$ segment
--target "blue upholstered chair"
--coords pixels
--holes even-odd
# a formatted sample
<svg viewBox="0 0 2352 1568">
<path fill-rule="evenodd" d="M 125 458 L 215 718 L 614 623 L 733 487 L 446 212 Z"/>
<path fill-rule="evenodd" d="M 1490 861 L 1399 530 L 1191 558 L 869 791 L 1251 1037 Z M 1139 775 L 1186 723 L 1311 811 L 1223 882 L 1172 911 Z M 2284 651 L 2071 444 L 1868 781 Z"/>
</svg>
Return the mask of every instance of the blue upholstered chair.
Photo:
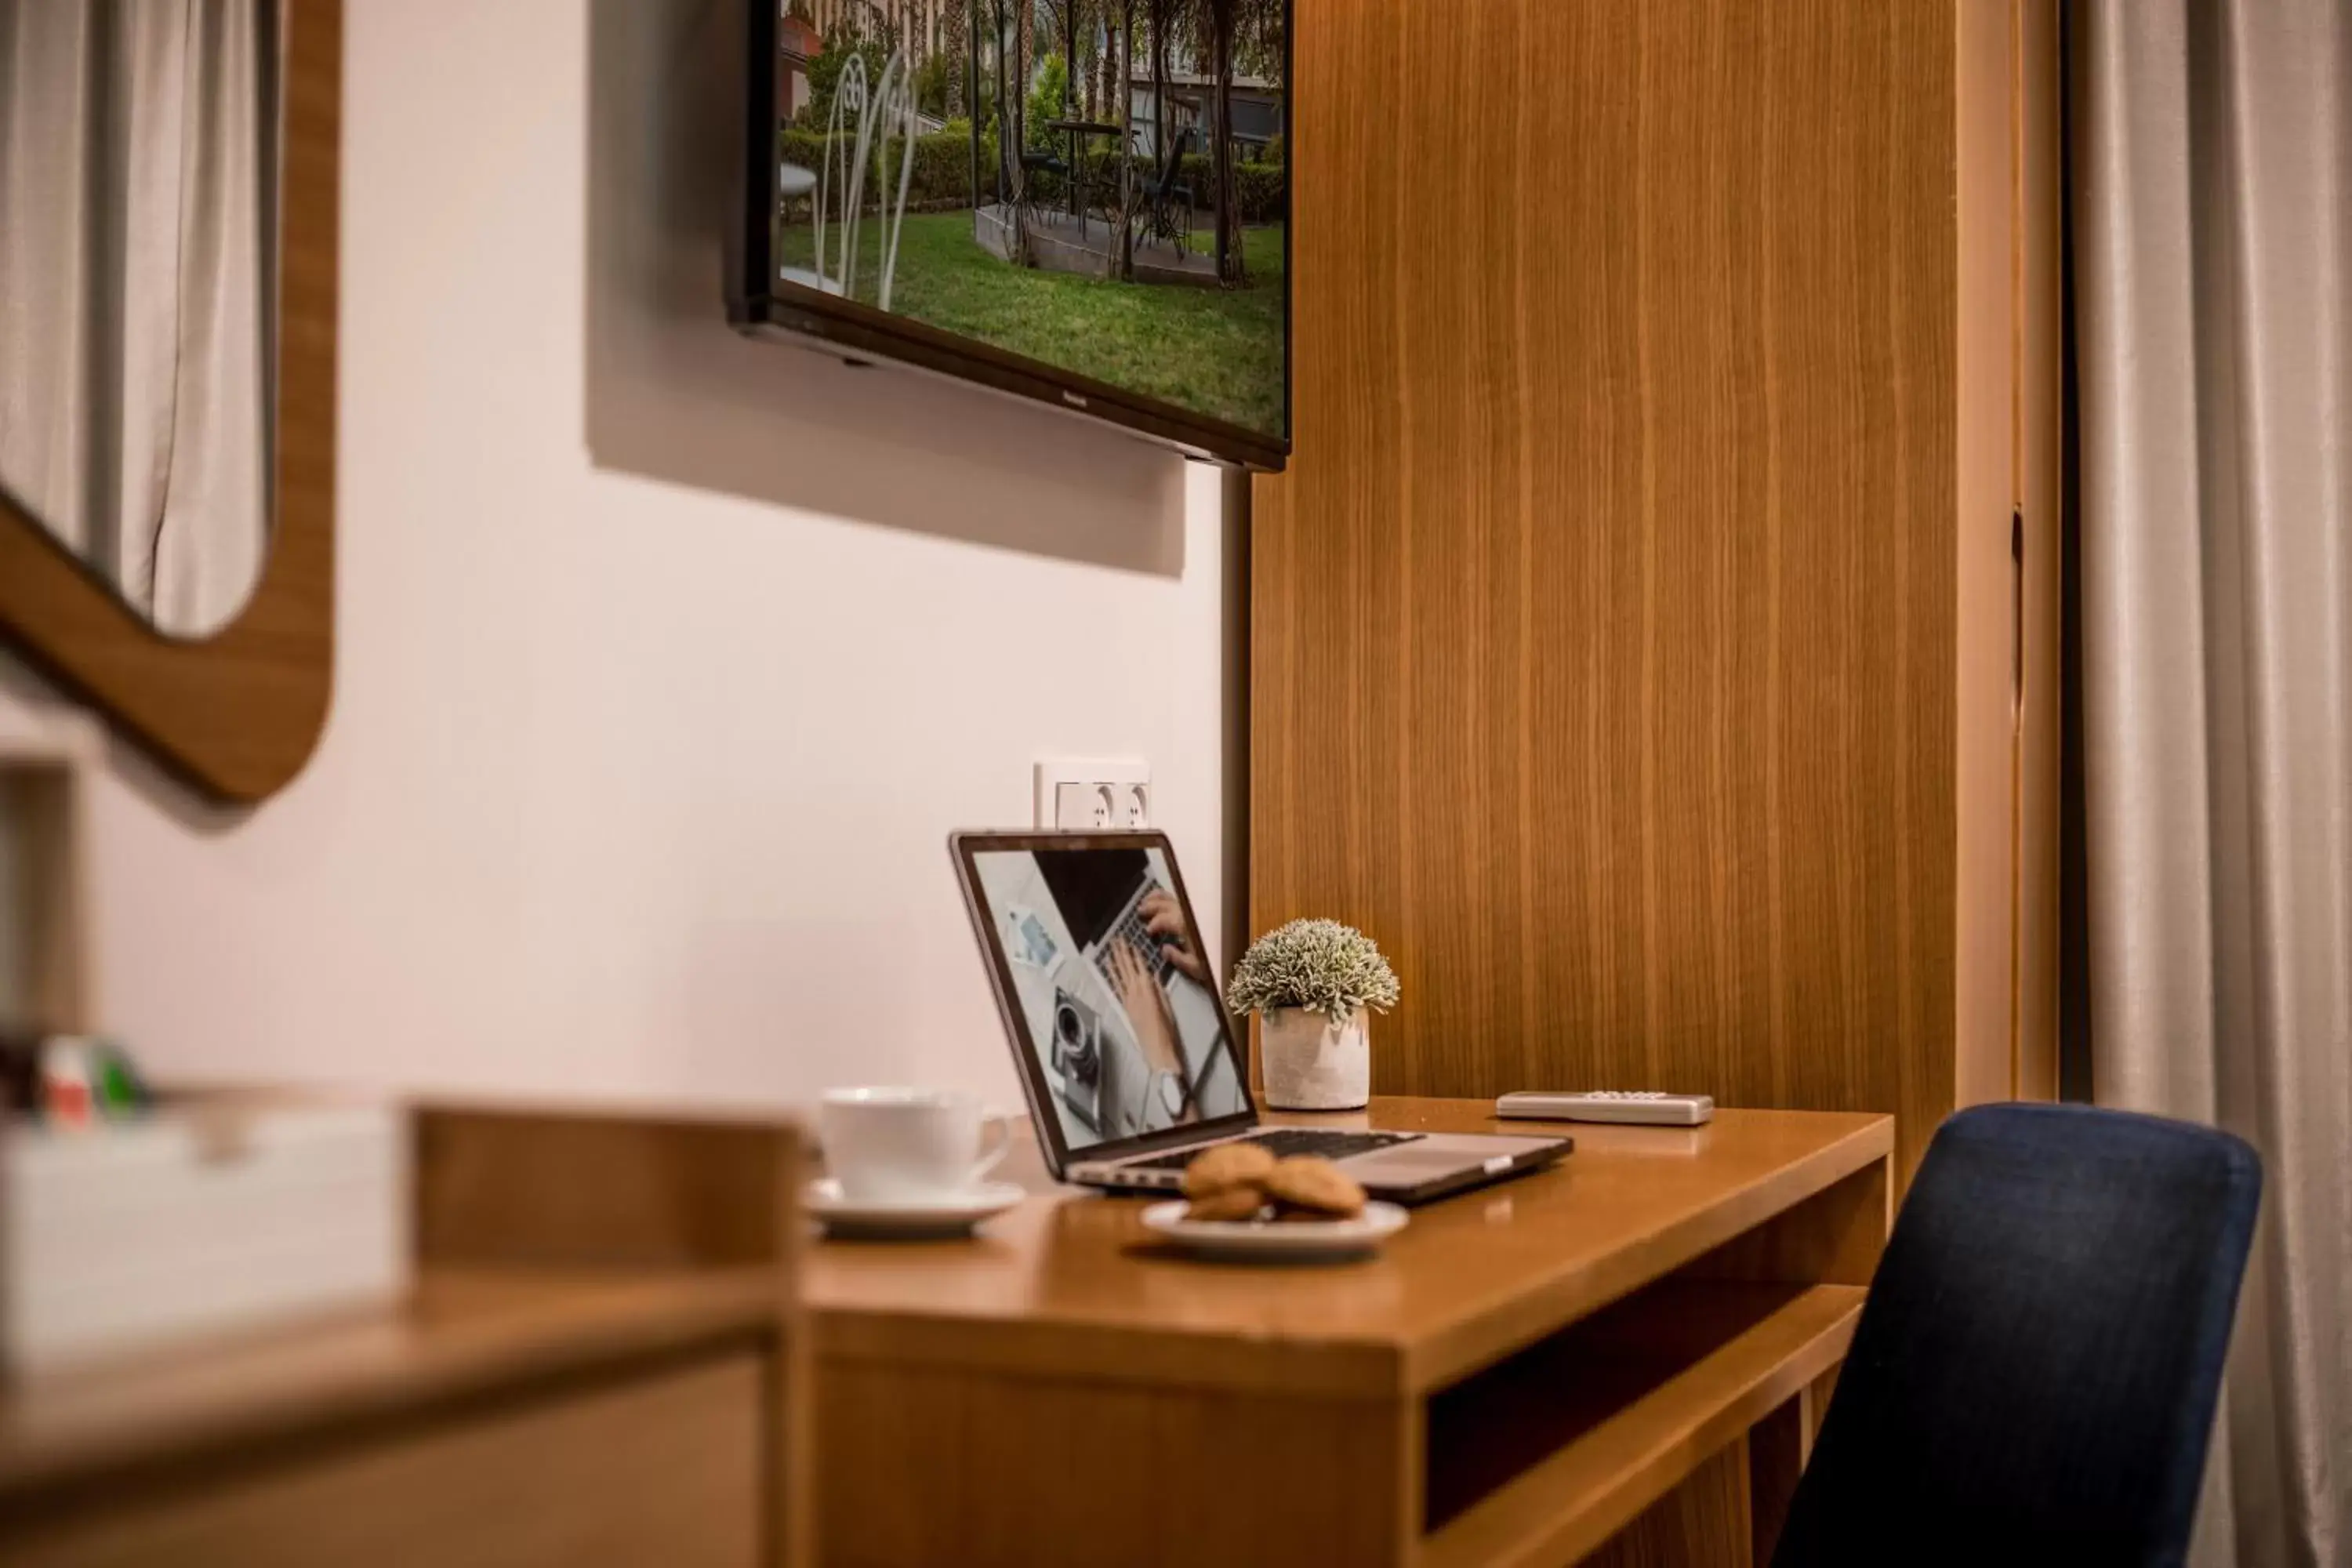
<svg viewBox="0 0 2352 1568">
<path fill-rule="evenodd" d="M 2258 1206 L 2262 1170 L 2253 1151 L 2235 1137 L 2194 1125 L 2084 1107 L 1998 1105 L 1955 1114 L 1937 1132 L 1896 1221 L 1773 1561 L 1773 1568 L 2064 1564 L 2071 1568 L 2180 1563 L 2187 1550 L 2233 1314 Z"/>
</svg>

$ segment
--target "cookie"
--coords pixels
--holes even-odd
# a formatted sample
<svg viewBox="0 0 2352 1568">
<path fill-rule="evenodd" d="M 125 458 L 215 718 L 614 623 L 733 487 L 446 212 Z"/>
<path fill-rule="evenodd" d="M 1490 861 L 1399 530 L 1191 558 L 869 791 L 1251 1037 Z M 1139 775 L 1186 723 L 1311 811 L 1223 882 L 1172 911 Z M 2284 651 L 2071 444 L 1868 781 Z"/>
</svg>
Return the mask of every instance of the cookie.
<svg viewBox="0 0 2352 1568">
<path fill-rule="evenodd" d="M 1232 1142 L 1213 1146 L 1192 1161 L 1183 1173 L 1182 1190 L 1187 1196 L 1196 1199 L 1245 1184 L 1253 1186 L 1264 1181 L 1276 1166 L 1275 1159 L 1264 1147 L 1249 1142 Z"/>
<path fill-rule="evenodd" d="M 1265 1196 L 1255 1184 L 1243 1184 L 1193 1198 L 1182 1217 L 1189 1221 L 1221 1222 L 1240 1222 L 1254 1219 L 1264 1206 Z"/>
<path fill-rule="evenodd" d="M 1267 1195 L 1282 1205 L 1312 1211 L 1327 1217 L 1349 1217 L 1361 1212 L 1366 1203 L 1365 1190 L 1329 1161 L 1317 1156 L 1295 1156 L 1279 1161 L 1263 1181 Z"/>
</svg>

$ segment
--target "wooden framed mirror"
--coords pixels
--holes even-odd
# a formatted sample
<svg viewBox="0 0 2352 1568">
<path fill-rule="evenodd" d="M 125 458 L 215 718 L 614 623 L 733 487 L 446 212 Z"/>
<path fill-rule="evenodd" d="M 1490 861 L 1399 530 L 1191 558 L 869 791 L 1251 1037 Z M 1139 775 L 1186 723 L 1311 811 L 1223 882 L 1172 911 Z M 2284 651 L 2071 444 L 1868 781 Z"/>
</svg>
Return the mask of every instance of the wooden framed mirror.
<svg viewBox="0 0 2352 1568">
<path fill-rule="evenodd" d="M 35 667 L 96 709 L 197 789 L 231 802 L 263 799 L 296 776 L 323 730 L 331 691 L 341 0 L 202 0 L 165 7 L 134 0 L 0 0 L 0 634 Z"/>
</svg>

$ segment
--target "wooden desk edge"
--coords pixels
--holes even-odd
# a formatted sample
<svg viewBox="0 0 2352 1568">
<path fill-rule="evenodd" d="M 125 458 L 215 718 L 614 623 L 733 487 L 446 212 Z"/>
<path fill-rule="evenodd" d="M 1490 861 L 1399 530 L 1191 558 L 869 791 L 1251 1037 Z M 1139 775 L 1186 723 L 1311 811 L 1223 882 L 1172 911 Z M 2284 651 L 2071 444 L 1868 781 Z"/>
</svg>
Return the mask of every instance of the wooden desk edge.
<svg viewBox="0 0 2352 1568">
<path fill-rule="evenodd" d="M 1187 1386 L 1339 1399 L 1391 1399 L 1404 1393 L 1403 1355 L 1385 1341 L 1301 1338 L 1247 1338 L 1213 1331 L 934 1316 L 922 1313 L 814 1308 L 807 1321 L 812 1351 L 820 1363 L 873 1363 L 962 1371 L 980 1370 L 1072 1384 Z"/>
<path fill-rule="evenodd" d="M 980 1369 L 1073 1384 L 1186 1386 L 1346 1399 L 1410 1399 L 1445 1386 L 1671 1273 L 1893 1155 L 1893 1119 L 1875 1115 L 1687 1218 L 1592 1263 L 1490 1303 L 1412 1346 L 1381 1339 L 1241 1336 L 1227 1329 L 1059 1321 L 816 1301 L 808 1310 L 811 1349 L 819 1362 L 887 1363 L 967 1371 Z"/>
<path fill-rule="evenodd" d="M 503 1281 L 488 1270 L 434 1271 L 420 1279 L 417 1295 L 510 1285 L 537 1299 L 450 1323 L 418 1319 L 407 1303 L 202 1343 L 81 1372 L 68 1370 L 26 1379 L 0 1395 L 0 1504 L 53 1486 L 213 1457 L 225 1449 L 297 1440 L 310 1433 L 554 1382 L 584 1370 L 642 1363 L 743 1340 L 783 1336 L 793 1324 L 783 1275 L 764 1268 L 633 1278 L 520 1274 Z"/>
</svg>

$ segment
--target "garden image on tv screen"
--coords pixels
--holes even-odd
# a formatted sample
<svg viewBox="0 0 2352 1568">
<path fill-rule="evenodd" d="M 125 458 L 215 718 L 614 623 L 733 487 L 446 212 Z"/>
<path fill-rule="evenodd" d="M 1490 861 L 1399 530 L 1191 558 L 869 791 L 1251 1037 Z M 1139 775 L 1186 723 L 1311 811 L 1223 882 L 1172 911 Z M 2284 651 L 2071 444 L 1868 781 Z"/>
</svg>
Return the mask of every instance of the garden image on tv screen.
<svg viewBox="0 0 2352 1568">
<path fill-rule="evenodd" d="M 785 0 L 778 36 L 775 241 L 779 280 L 873 307 L 1281 442 L 1286 435 L 1286 0 Z"/>
</svg>

